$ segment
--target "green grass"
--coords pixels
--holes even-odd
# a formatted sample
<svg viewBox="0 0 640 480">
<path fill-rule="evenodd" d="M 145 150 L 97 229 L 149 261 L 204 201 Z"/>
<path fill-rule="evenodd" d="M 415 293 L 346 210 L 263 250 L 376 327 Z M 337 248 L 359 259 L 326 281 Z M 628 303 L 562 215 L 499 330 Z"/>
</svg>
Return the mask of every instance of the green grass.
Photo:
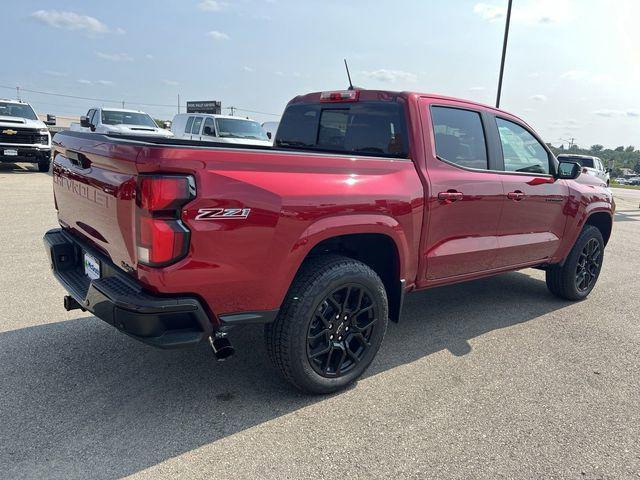
<svg viewBox="0 0 640 480">
<path fill-rule="evenodd" d="M 617 183 L 613 181 L 611 181 L 610 184 L 611 187 L 615 188 L 632 189 L 636 190 L 640 190 L 640 185 L 622 185 Z"/>
</svg>

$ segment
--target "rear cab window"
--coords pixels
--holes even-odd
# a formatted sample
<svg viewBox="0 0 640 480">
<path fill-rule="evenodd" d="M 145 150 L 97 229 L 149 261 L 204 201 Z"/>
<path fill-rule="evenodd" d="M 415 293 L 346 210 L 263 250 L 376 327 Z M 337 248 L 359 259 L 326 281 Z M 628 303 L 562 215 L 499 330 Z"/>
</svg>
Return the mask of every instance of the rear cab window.
<svg viewBox="0 0 640 480">
<path fill-rule="evenodd" d="M 306 150 L 388 157 L 409 158 L 409 146 L 404 107 L 399 101 L 389 100 L 375 100 L 328 103 L 302 103 L 289 105 L 284 113 L 274 142 L 277 148 L 292 148 Z"/>
</svg>

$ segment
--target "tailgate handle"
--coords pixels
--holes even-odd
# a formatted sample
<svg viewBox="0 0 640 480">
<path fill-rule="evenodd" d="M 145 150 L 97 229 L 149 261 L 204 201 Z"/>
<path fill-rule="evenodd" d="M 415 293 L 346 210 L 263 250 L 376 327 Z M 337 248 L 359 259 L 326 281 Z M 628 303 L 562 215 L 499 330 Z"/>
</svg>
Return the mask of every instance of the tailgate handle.
<svg viewBox="0 0 640 480">
<path fill-rule="evenodd" d="M 90 168 L 91 162 L 87 156 L 79 152 L 71 150 L 67 150 L 66 156 L 71 162 L 73 164 L 83 169 Z"/>
</svg>

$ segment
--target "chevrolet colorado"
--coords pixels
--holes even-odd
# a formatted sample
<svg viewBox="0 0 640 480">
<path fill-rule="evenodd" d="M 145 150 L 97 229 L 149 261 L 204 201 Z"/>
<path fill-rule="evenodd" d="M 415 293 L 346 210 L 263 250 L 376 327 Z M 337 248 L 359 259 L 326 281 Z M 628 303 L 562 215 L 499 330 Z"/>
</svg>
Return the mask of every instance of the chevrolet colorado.
<svg viewBox="0 0 640 480">
<path fill-rule="evenodd" d="M 610 191 L 594 177 L 582 175 L 577 162 L 559 162 L 527 123 L 506 112 L 467 101 L 418 93 L 360 90 L 313 93 L 297 97 L 288 103 L 272 147 L 221 145 L 189 140 L 62 132 L 54 137 L 53 183 L 60 228 L 47 232 L 44 238 L 55 277 L 66 287 L 65 308 L 84 308 L 134 338 L 162 348 L 181 347 L 208 340 L 219 360 L 234 352 L 228 336 L 237 325 L 265 323 L 266 346 L 273 363 L 292 384 L 306 392 L 325 393 L 341 389 L 361 376 L 379 350 L 389 319 L 398 322 L 405 293 L 529 267 L 544 268 L 549 291 L 563 299 L 583 300 L 595 286 L 602 266 L 604 250 L 611 234 L 614 203 Z"/>
</svg>

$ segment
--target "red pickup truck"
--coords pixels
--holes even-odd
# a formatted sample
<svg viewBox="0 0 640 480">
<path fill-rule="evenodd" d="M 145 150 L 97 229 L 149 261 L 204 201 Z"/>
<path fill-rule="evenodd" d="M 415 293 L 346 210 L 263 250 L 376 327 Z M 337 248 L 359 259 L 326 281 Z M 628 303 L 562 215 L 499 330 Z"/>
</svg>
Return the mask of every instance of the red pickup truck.
<svg viewBox="0 0 640 480">
<path fill-rule="evenodd" d="M 506 112 L 467 101 L 418 93 L 360 90 L 313 93 L 295 98 L 287 105 L 272 148 L 184 140 L 63 132 L 54 138 L 53 185 L 60 228 L 47 232 L 44 238 L 55 276 L 66 287 L 65 307 L 85 309 L 136 339 L 161 348 L 182 347 L 208 340 L 219 359 L 234 353 L 228 335 L 239 325 L 265 323 L 266 345 L 274 364 L 291 383 L 307 392 L 324 393 L 341 389 L 361 376 L 379 349 L 389 320 L 399 321 L 405 293 L 534 266 L 545 270 L 549 291 L 568 300 L 583 300 L 595 285 L 612 228 L 613 198 L 606 186 L 593 177 L 577 180 L 581 167 L 573 161 L 559 162 L 527 123 Z"/>
</svg>

